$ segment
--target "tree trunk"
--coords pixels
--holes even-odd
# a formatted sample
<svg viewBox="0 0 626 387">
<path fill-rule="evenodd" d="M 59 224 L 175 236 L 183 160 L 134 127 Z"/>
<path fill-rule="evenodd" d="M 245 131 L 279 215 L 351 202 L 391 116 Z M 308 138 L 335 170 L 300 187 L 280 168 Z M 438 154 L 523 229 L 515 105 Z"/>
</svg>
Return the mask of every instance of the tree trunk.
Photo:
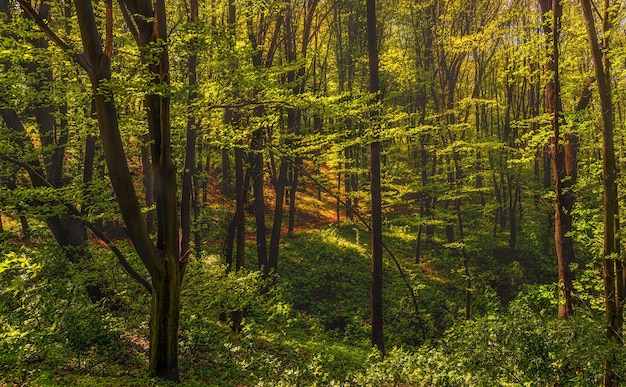
<svg viewBox="0 0 626 387">
<path fill-rule="evenodd" d="M 273 222 L 270 243 L 268 260 L 268 264 L 265 271 L 265 275 L 269 275 L 272 271 L 276 272 L 278 268 L 278 258 L 282 224 L 283 212 L 283 207 L 285 192 L 285 186 L 287 175 L 288 160 L 281 156 L 281 163 L 278 176 L 275 187 L 275 202 Z"/>
<path fill-rule="evenodd" d="M 263 136 L 263 129 L 258 128 L 254 131 L 252 140 L 251 149 L 252 154 L 251 157 L 252 161 L 251 166 L 253 182 L 254 207 L 255 217 L 256 241 L 258 265 L 260 269 L 265 270 L 268 266 L 267 245 L 266 236 L 265 213 L 264 178 Z M 262 108 L 258 108 L 255 112 L 255 115 L 262 116 Z"/>
<path fill-rule="evenodd" d="M 155 204 L 154 195 L 154 174 L 151 161 L 150 160 L 150 154 L 149 147 L 150 137 L 147 133 L 143 138 L 144 143 L 141 148 L 141 157 L 143 172 L 143 177 L 144 191 L 146 207 L 151 208 L 146 213 L 146 220 L 148 231 L 151 234 L 156 231 L 156 211 L 152 208 Z"/>
<path fill-rule="evenodd" d="M 352 184 L 351 184 L 353 169 L 354 168 L 353 164 L 352 151 L 353 147 L 351 146 L 345 148 L 344 153 L 345 160 L 344 165 L 346 171 L 344 179 L 345 182 L 344 187 L 346 198 L 345 202 L 346 202 L 345 208 L 346 218 L 352 221 L 354 218 L 352 200 L 353 195 L 352 192 Z M 346 123 L 347 125 L 350 123 L 348 119 Z M 346 130 L 349 131 L 349 125 Z"/>
<path fill-rule="evenodd" d="M 150 330 L 150 368 L 151 374 L 160 378 L 168 380 L 178 381 L 178 335 L 180 304 L 180 282 L 178 278 L 174 277 L 165 278 L 152 281 L 153 290 L 152 294 Z"/>
<path fill-rule="evenodd" d="M 300 157 L 298 157 L 293 161 L 292 168 L 292 173 L 291 184 L 289 194 L 290 194 L 289 209 L 288 235 L 292 235 L 294 231 L 296 211 L 296 194 L 298 185 L 299 175 L 299 169 L 301 166 L 302 161 Z"/>
<path fill-rule="evenodd" d="M 75 0 L 84 51 L 79 57 L 90 77 L 95 103 L 101 142 L 114 192 L 130 238 L 140 258 L 150 274 L 152 281 L 152 294 L 150 332 L 150 370 L 153 375 L 170 380 L 178 381 L 178 330 L 180 306 L 180 290 L 183 263 L 179 259 L 179 229 L 176 192 L 176 171 L 171 158 L 169 96 L 146 94 L 146 104 L 149 108 L 148 119 L 152 145 L 152 158 L 156 172 L 154 189 L 157 212 L 158 232 L 156 245 L 152 242 L 145 223 L 129 170 L 118 124 L 114 95 L 104 95 L 98 91 L 101 84 L 111 78 L 109 40 L 108 36 L 104 52 L 91 2 Z M 153 74 L 153 81 L 159 85 L 169 85 L 169 62 L 166 43 L 167 34 L 165 2 L 161 0 L 156 1 L 153 10 L 152 1 L 120 1 L 124 15 L 132 15 L 135 25 L 128 16 L 126 22 L 133 31 L 142 31 L 134 36 L 142 52 L 150 41 L 156 42 L 157 62 L 149 66 Z"/>
<path fill-rule="evenodd" d="M 602 113 L 602 143 L 603 181 L 604 195 L 603 199 L 604 209 L 603 223 L 604 227 L 604 250 L 603 271 L 606 312 L 606 335 L 620 344 L 624 343 L 623 338 L 624 277 L 617 274 L 624 271 L 624 258 L 620 257 L 620 242 L 618 236 L 619 223 L 617 185 L 617 170 L 615 157 L 614 134 L 614 120 L 609 57 L 605 54 L 611 47 L 608 40 L 612 16 L 609 12 L 610 5 L 608 0 L 604 0 L 604 10 L 602 17 L 603 42 L 601 48 L 596 29 L 591 0 L 581 0 L 595 72 Z M 613 369 L 617 360 L 614 356 L 606 361 L 604 380 L 604 386 L 618 386 L 621 378 Z"/>
<path fill-rule="evenodd" d="M 569 317 L 573 314 L 572 289 L 572 274 L 569 265 L 575 261 L 572 237 L 568 235 L 572 227 L 572 221 L 571 210 L 573 206 L 573 195 L 567 192 L 572 183 L 565 180 L 568 176 L 566 169 L 565 147 L 561 141 L 561 127 L 563 126 L 562 107 L 560 92 L 559 67 L 559 41 L 562 7 L 559 0 L 539 0 L 544 20 L 544 31 L 551 45 L 551 50 L 544 70 L 549 80 L 545 85 L 546 98 L 548 109 L 552 116 L 551 122 L 554 134 L 551 152 L 552 166 L 556 198 L 554 218 L 554 236 L 558 268 L 559 293 L 558 318 L 564 319 Z M 551 11 L 552 26 L 548 24 L 546 14 Z"/>
<path fill-rule="evenodd" d="M 227 196 L 231 195 L 231 185 L 230 166 L 229 151 L 225 148 L 221 148 L 221 156 L 222 178 L 222 186 L 221 191 L 223 195 Z"/>
<path fill-rule="evenodd" d="M 180 250 L 183 256 L 187 256 L 190 249 L 192 216 L 194 196 L 194 186 L 193 181 L 196 174 L 196 148 L 198 122 L 193 108 L 193 104 L 197 98 L 197 92 L 194 90 L 197 85 L 197 54 L 195 51 L 190 54 L 188 61 L 188 83 L 191 89 L 188 99 L 186 139 L 185 152 L 185 158 L 182 183 L 181 204 L 181 245 Z M 198 0 L 190 0 L 190 8 L 189 23 L 194 24 L 198 23 L 199 9 Z M 190 44 L 194 46 L 195 41 Z"/>
<path fill-rule="evenodd" d="M 381 146 L 379 136 L 378 118 L 379 112 L 373 109 L 370 113 L 370 124 L 372 128 L 373 137 L 370 144 L 370 171 L 371 213 L 371 316 L 372 331 L 371 336 L 372 343 L 381 353 L 385 353 L 383 330 L 383 301 L 382 292 L 383 288 L 382 219 L 381 174 Z M 378 99 L 379 87 L 378 52 L 377 41 L 376 0 L 366 0 L 367 14 L 367 36 L 369 79 L 369 92 L 376 95 L 375 99 Z"/>
<path fill-rule="evenodd" d="M 245 252 L 245 211 L 247 191 L 244 182 L 244 150 L 238 147 L 235 151 L 235 180 L 236 210 L 235 217 L 236 239 L 236 255 L 234 268 L 237 272 L 244 266 Z M 240 309 L 233 312 L 232 317 L 232 330 L 236 333 L 240 333 L 243 316 L 243 310 Z"/>
</svg>

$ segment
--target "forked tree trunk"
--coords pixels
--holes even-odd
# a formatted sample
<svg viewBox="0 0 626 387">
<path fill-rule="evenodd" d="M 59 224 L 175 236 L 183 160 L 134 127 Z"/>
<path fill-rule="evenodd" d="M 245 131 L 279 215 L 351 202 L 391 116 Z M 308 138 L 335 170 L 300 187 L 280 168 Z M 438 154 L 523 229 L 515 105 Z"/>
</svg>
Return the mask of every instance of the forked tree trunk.
<svg viewBox="0 0 626 387">
<path fill-rule="evenodd" d="M 304 4 L 304 23 L 302 29 L 302 38 L 300 52 L 302 59 L 302 63 L 297 70 L 288 72 L 287 79 L 289 83 L 296 83 L 292 90 L 295 96 L 304 92 L 305 84 L 308 77 L 305 77 L 306 69 L 305 61 L 311 37 L 313 18 L 319 0 L 307 0 Z M 299 171 L 301 167 L 302 161 L 300 156 L 296 154 L 295 159 L 291 160 L 291 170 L 289 194 L 289 205 L 288 234 L 292 235 L 294 230 L 296 210 L 297 191 L 299 180 Z M 292 63 L 296 61 L 296 33 L 298 29 L 298 25 L 292 25 L 292 12 L 289 6 L 285 15 L 285 32 L 286 58 L 288 62 Z M 290 122 L 290 131 L 298 138 L 300 134 L 302 115 L 302 111 L 298 109 L 294 109 L 293 113 L 294 117 Z"/>
<path fill-rule="evenodd" d="M 252 133 L 251 148 L 251 176 L 253 180 L 253 187 L 258 265 L 265 274 L 269 273 L 271 265 L 277 261 L 278 249 L 273 243 L 268 256 L 266 233 L 265 216 L 265 200 L 264 189 L 265 175 L 264 166 L 265 162 L 264 151 L 265 136 L 270 134 L 266 127 L 262 125 Z M 267 69 L 273 65 L 273 59 L 280 41 L 279 37 L 285 16 L 281 14 L 276 18 L 265 62 L 263 63 L 264 42 L 260 39 L 265 34 L 259 34 L 254 30 L 252 21 L 248 19 L 248 37 L 254 53 L 250 59 L 255 68 L 260 70 L 264 65 Z M 270 153 L 271 181 L 276 184 L 276 174 L 273 153 Z M 262 117 L 265 113 L 265 108 L 261 105 L 254 109 L 254 117 Z M 282 218 L 282 203 L 281 205 L 281 220 Z M 271 238 L 274 239 L 274 231 Z"/>
<path fill-rule="evenodd" d="M 107 36 L 104 49 L 91 2 L 76 0 L 74 4 L 77 14 L 84 54 L 74 54 L 73 59 L 87 71 L 95 98 L 96 113 L 102 146 L 110 177 L 122 217 L 135 250 L 151 276 L 152 294 L 150 330 L 150 370 L 152 375 L 171 380 L 178 381 L 178 330 L 180 306 L 180 290 L 183 264 L 179 259 L 179 230 L 176 194 L 176 171 L 171 159 L 169 101 L 167 96 L 146 95 L 147 104 L 151 109 L 148 115 L 155 168 L 155 198 L 157 206 L 158 238 L 156 245 L 151 240 L 134 187 L 132 177 L 129 170 L 118 122 L 113 92 L 105 94 L 100 92 L 101 85 L 111 79 L 110 56 L 112 52 L 111 15 L 111 2 L 107 1 Z M 169 81 L 169 65 L 166 44 L 167 36 L 165 2 L 161 0 L 155 2 L 154 9 L 151 1 L 120 1 L 123 15 L 141 50 L 151 41 L 158 42 L 158 52 L 156 64 L 150 67 L 153 74 L 153 81 L 166 85 Z M 55 43 L 71 53 L 68 46 L 52 33 L 25 1 L 20 0 L 20 4 Z"/>
</svg>

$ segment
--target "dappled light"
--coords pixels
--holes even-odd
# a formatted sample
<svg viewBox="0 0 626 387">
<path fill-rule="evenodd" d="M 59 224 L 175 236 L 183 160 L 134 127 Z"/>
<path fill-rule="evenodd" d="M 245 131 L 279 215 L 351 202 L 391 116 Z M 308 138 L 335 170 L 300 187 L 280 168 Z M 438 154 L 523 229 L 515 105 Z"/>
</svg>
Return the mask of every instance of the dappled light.
<svg viewBox="0 0 626 387">
<path fill-rule="evenodd" d="M 396 0 L 103 0 L 46 1 L 0 0 L 0 387 L 9 386 L 514 386 L 619 386 L 626 378 L 623 311 L 626 304 L 626 260 L 620 211 L 623 206 L 626 78 L 626 6 L 614 1 L 512 0 L 508 1 Z"/>
</svg>

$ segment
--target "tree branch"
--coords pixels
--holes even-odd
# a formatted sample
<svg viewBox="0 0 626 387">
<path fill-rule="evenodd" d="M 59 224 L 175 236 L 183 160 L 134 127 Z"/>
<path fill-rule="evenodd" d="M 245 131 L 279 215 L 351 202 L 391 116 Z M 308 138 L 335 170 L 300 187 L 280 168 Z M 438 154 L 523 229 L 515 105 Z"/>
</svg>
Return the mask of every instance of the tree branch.
<svg viewBox="0 0 626 387">
<path fill-rule="evenodd" d="M 210 105 L 207 107 L 209 110 L 214 109 L 236 109 L 245 107 L 250 106 L 280 106 L 290 108 L 296 107 L 294 105 L 286 102 L 277 101 L 277 102 L 250 101 L 242 101 L 244 102 L 229 104 L 220 104 Z"/>
<path fill-rule="evenodd" d="M 34 21 L 42 32 L 55 44 L 68 54 L 78 64 L 89 73 L 91 68 L 91 67 L 84 55 L 79 53 L 72 47 L 64 41 L 55 33 L 27 1 L 23 0 L 17 0 L 20 6 L 30 19 Z"/>
<path fill-rule="evenodd" d="M 592 94 L 590 87 L 593 82 L 595 82 L 595 77 L 591 76 L 589 76 L 585 82 L 581 95 L 576 106 L 575 111 L 581 111 L 585 109 L 588 105 L 590 101 Z"/>
<path fill-rule="evenodd" d="M 127 7 L 126 6 L 123 0 L 119 0 L 118 2 L 124 19 L 128 28 L 137 43 L 139 40 L 139 33 L 136 26 L 135 25 Z"/>
<path fill-rule="evenodd" d="M 105 243 L 116 256 L 120 264 L 129 276 L 134 279 L 146 289 L 150 294 L 152 291 L 152 285 L 140 274 L 134 270 L 123 254 L 101 230 L 91 223 L 83 219 L 79 211 L 71 204 L 63 202 L 59 199 L 57 199 L 60 204 L 64 205 L 71 215 L 78 219 L 101 240 Z M 43 176 L 39 173 L 30 165 L 16 158 L 4 154 L 0 154 L 0 159 L 10 162 L 26 170 L 31 177 L 36 177 L 39 183 L 45 186 L 53 188 L 53 185 Z"/>
</svg>

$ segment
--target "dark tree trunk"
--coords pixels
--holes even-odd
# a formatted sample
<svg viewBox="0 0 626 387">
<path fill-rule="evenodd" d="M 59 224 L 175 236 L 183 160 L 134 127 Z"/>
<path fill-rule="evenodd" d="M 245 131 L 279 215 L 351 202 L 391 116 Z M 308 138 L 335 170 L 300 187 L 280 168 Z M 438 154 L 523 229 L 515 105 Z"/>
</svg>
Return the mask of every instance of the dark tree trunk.
<svg viewBox="0 0 626 387">
<path fill-rule="evenodd" d="M 154 174 L 152 164 L 150 160 L 150 153 L 149 146 L 150 138 L 149 134 L 146 134 L 143 139 L 144 143 L 141 148 L 141 156 L 143 172 L 143 177 L 144 191 L 146 207 L 151 208 L 146 213 L 146 222 L 149 234 L 156 232 L 156 211 L 150 207 L 155 206 L 154 191 Z"/>
<path fill-rule="evenodd" d="M 288 160 L 285 158 L 281 158 L 281 163 L 277 180 L 275 186 L 276 197 L 275 202 L 273 222 L 270 243 L 268 260 L 268 264 L 265 271 L 265 275 L 269 275 L 272 271 L 276 272 L 278 269 L 278 261 L 279 247 L 281 235 L 283 212 L 283 207 L 285 192 L 285 186 L 287 175 Z"/>
<path fill-rule="evenodd" d="M 223 195 L 227 196 L 231 196 L 231 188 L 230 163 L 229 152 L 227 148 L 222 148 L 221 153 L 222 180 L 222 186 L 221 190 Z"/>
<path fill-rule="evenodd" d="M 623 345 L 623 311 L 625 298 L 624 289 L 625 285 L 623 273 L 625 263 L 623 259 L 614 259 L 613 255 L 620 254 L 620 243 L 618 235 L 619 225 L 617 183 L 617 169 L 615 156 L 614 135 L 614 111 L 612 97 L 610 63 L 609 58 L 605 53 L 610 48 L 609 35 L 611 28 L 611 16 L 609 12 L 610 4 L 608 0 L 604 0 L 604 8 L 602 16 L 602 27 L 603 35 L 602 48 L 600 45 L 594 19 L 593 6 L 590 0 L 581 0 L 595 72 L 602 113 L 602 160 L 603 164 L 604 212 L 603 220 L 604 228 L 604 252 L 603 268 L 606 314 L 606 335 Z M 617 360 L 614 355 L 612 359 L 608 359 L 605 367 L 604 386 L 618 386 L 621 379 L 617 373 L 612 370 Z"/>
<path fill-rule="evenodd" d="M 375 109 L 370 112 L 370 121 L 373 131 L 370 147 L 370 182 L 371 204 L 371 317 L 372 331 L 371 335 L 372 343 L 380 352 L 385 353 L 383 330 L 383 300 L 382 296 L 383 286 L 383 267 L 382 214 L 381 179 L 381 146 L 379 137 L 378 113 Z M 378 52 L 377 39 L 376 0 L 366 0 L 367 16 L 367 36 L 369 79 L 369 91 L 373 94 L 379 94 Z"/>
<path fill-rule="evenodd" d="M 516 211 L 518 203 L 518 195 L 519 185 L 516 178 L 509 174 L 507 177 L 507 186 L 509 203 L 508 206 L 509 239 L 508 243 L 510 249 L 515 249 L 517 241 L 517 222 Z"/>
<path fill-rule="evenodd" d="M 264 177 L 263 137 L 263 129 L 257 129 L 253 134 L 251 149 L 252 154 L 251 157 L 252 161 L 251 165 L 253 184 L 254 206 L 255 217 L 256 239 L 258 266 L 264 270 L 268 269 L 268 263 L 266 234 L 265 215 Z M 263 113 L 261 107 L 254 114 L 260 117 Z"/>
<path fill-rule="evenodd" d="M 344 179 L 345 180 L 344 189 L 346 195 L 345 208 L 346 218 L 350 220 L 354 220 L 354 217 L 352 201 L 352 184 L 350 183 L 352 179 L 352 170 L 353 166 L 352 151 L 353 147 L 348 147 L 344 150 L 344 154 L 345 160 L 344 167 L 346 171 Z"/>
<path fill-rule="evenodd" d="M 245 252 L 245 213 L 247 190 L 244 183 L 244 153 L 242 148 L 235 148 L 235 181 L 236 209 L 235 218 L 236 240 L 236 256 L 234 269 L 237 271 L 244 266 Z M 232 317 L 232 330 L 236 333 L 240 333 L 243 316 L 243 310 L 240 309 L 233 312 Z"/>
<path fill-rule="evenodd" d="M 185 158 L 182 183 L 181 204 L 181 245 L 180 250 L 183 256 L 187 256 L 190 249 L 192 218 L 194 196 L 194 186 L 193 181 L 196 174 L 196 148 L 198 121 L 192 107 L 194 102 L 197 98 L 197 93 L 195 90 L 197 83 L 197 53 L 193 50 L 188 60 L 188 83 L 191 89 L 188 99 L 187 120 L 187 126 L 185 152 Z M 190 8 L 189 23 L 194 24 L 198 23 L 199 11 L 199 7 L 198 0 L 190 0 Z M 190 44 L 194 47 L 194 41 Z"/>
<path fill-rule="evenodd" d="M 556 199 L 554 218 L 554 236 L 558 267 L 559 295 L 558 318 L 564 319 L 570 317 L 574 312 L 572 299 L 573 277 L 569 266 L 575 261 L 573 241 L 569 234 L 572 230 L 572 220 L 571 211 L 573 207 L 574 197 L 571 192 L 574 176 L 568 174 L 568 169 L 570 173 L 575 173 L 575 164 L 573 151 L 575 144 L 567 145 L 570 149 L 569 155 L 570 169 L 566 167 L 566 146 L 561 138 L 561 128 L 564 122 L 560 92 L 559 65 L 559 41 L 562 7 L 559 0 L 539 0 L 544 20 L 544 31 L 551 45 L 550 55 L 544 71 L 548 74 L 548 81 L 545 88 L 547 105 L 552 117 L 551 122 L 554 134 L 551 153 Z M 552 26 L 547 23 L 545 15 L 551 11 Z"/>
<path fill-rule="evenodd" d="M 293 163 L 292 167 L 292 171 L 291 184 L 289 194 L 290 194 L 289 209 L 288 235 L 292 235 L 294 231 L 296 211 L 296 194 L 298 185 L 299 175 L 299 169 L 301 166 L 302 159 L 298 157 Z"/>
</svg>

